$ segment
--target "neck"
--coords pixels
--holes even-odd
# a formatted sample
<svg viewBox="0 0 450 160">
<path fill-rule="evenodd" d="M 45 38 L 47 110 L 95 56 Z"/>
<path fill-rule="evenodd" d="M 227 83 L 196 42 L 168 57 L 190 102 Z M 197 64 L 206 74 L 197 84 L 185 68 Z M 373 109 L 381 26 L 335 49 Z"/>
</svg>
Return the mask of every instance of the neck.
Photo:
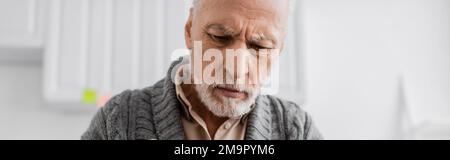
<svg viewBox="0 0 450 160">
<path fill-rule="evenodd" d="M 213 137 L 218 129 L 225 121 L 229 119 L 230 118 L 219 117 L 213 114 L 201 101 L 199 95 L 195 89 L 195 85 L 193 84 L 181 84 L 182 89 L 185 94 L 191 105 L 193 110 L 203 119 L 207 127 L 209 134 Z"/>
</svg>

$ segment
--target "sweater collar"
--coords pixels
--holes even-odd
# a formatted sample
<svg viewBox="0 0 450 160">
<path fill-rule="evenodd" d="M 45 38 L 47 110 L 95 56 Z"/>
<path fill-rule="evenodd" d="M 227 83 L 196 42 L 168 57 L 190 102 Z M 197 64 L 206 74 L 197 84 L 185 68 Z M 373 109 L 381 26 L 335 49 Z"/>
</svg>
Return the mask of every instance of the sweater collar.
<svg viewBox="0 0 450 160">
<path fill-rule="evenodd" d="M 153 88 L 152 101 L 152 109 L 153 119 L 158 140 L 181 140 L 185 139 L 184 130 L 182 125 L 180 109 L 181 109 L 181 105 L 176 96 L 176 92 L 175 85 L 172 80 L 172 71 L 182 64 L 182 59 L 179 59 L 171 64 L 167 73 L 166 77 L 162 81 L 162 86 Z"/>
<path fill-rule="evenodd" d="M 265 97 L 267 96 L 259 96 L 256 100 L 255 107 L 251 112 L 249 116 L 248 122 L 245 139 L 248 140 L 270 140 L 271 138 L 272 125 L 272 120 L 269 100 Z"/>
</svg>

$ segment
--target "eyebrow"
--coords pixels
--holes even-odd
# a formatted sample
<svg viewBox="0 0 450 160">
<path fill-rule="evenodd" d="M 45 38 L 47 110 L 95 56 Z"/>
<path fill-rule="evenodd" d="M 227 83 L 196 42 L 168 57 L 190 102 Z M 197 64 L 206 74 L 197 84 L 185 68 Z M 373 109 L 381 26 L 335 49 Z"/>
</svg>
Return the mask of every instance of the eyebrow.
<svg viewBox="0 0 450 160">
<path fill-rule="evenodd" d="M 236 32 L 230 27 L 220 24 L 209 24 L 208 26 L 207 24 L 206 30 L 212 29 L 214 30 L 218 30 L 222 32 L 226 35 L 228 35 L 232 36 L 236 35 Z"/>
<path fill-rule="evenodd" d="M 253 43 L 257 43 L 261 41 L 269 41 L 273 44 L 271 45 L 276 45 L 276 40 L 273 39 L 273 38 L 265 36 L 264 34 L 256 34 L 258 35 L 253 35 L 249 40 L 249 42 Z"/>
<path fill-rule="evenodd" d="M 241 33 L 236 33 L 234 29 L 230 27 L 226 26 L 222 24 L 209 24 L 208 26 L 207 24 L 206 30 L 211 30 L 209 29 L 217 30 L 222 32 L 227 36 L 233 36 L 233 37 Z M 258 34 L 256 35 L 252 35 L 252 36 L 249 40 L 250 43 L 258 44 L 259 42 L 264 41 L 266 40 L 271 42 L 273 46 L 277 44 L 277 41 L 273 38 L 266 36 L 263 34 Z"/>
</svg>

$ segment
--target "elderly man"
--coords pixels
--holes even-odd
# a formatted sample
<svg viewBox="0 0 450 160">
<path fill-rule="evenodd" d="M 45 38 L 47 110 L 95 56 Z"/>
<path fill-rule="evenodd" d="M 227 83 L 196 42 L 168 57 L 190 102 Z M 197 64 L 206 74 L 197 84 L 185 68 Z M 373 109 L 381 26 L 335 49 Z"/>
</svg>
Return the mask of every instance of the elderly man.
<svg viewBox="0 0 450 160">
<path fill-rule="evenodd" d="M 295 103 L 283 100 L 273 96 L 260 94 L 262 83 L 267 80 L 270 74 L 270 70 L 260 73 L 266 68 L 271 68 L 272 64 L 277 60 L 275 55 L 283 48 L 283 43 L 286 33 L 291 0 L 195 0 L 190 12 L 190 16 L 185 26 L 185 39 L 187 48 L 191 51 L 190 56 L 182 58 L 172 64 L 165 78 L 152 86 L 141 90 L 126 91 L 114 97 L 95 115 L 88 130 L 82 135 L 82 139 L 120 139 L 195 140 L 298 140 L 322 139 L 310 116 Z M 226 55 L 231 52 L 233 56 Z"/>
</svg>

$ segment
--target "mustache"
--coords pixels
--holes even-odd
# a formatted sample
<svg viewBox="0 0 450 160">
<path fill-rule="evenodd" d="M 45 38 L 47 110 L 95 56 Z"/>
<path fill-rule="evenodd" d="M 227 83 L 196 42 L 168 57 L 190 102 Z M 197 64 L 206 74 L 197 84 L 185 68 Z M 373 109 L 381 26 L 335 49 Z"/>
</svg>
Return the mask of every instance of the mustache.
<svg viewBox="0 0 450 160">
<path fill-rule="evenodd" d="M 254 93 L 256 89 L 255 87 L 252 87 L 248 85 L 240 84 L 211 84 L 210 87 L 213 88 L 217 88 L 217 87 L 233 89 L 241 92 L 250 93 Z"/>
</svg>

